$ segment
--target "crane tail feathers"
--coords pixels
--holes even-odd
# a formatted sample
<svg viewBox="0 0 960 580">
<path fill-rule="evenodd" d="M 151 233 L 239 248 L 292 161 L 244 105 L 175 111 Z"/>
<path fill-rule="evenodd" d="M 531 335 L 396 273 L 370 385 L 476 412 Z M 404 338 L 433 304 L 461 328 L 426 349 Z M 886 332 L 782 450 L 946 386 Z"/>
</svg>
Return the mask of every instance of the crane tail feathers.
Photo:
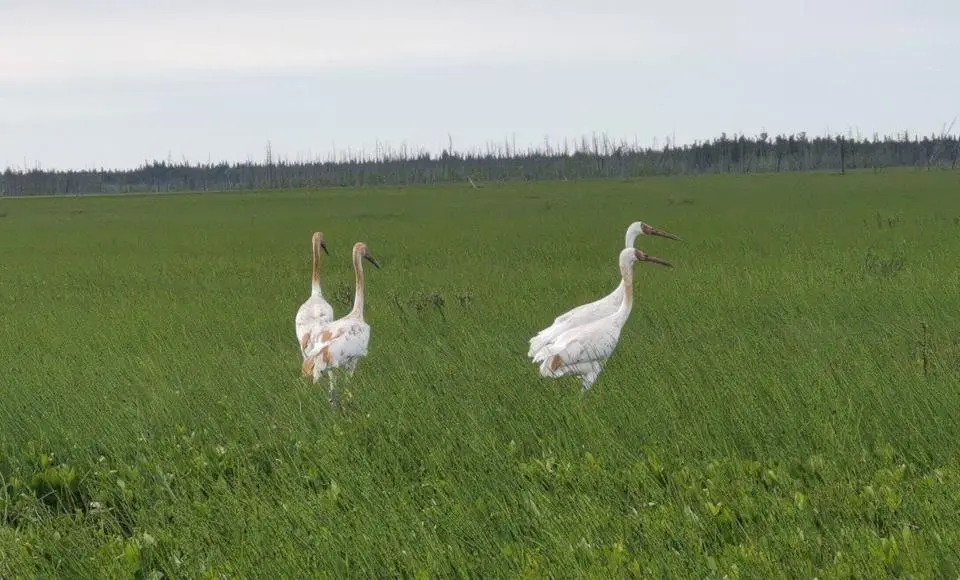
<svg viewBox="0 0 960 580">
<path fill-rule="evenodd" d="M 528 341 L 530 346 L 529 347 L 527 356 L 533 358 L 537 353 L 545 348 L 565 329 L 554 325 L 541 331 L 535 336 Z"/>
</svg>

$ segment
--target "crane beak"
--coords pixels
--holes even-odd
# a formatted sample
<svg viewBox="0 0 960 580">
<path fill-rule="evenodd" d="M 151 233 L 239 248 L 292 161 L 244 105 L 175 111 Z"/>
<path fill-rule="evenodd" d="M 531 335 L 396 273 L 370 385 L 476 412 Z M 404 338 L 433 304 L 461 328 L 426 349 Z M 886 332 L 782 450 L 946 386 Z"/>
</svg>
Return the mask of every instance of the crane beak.
<svg viewBox="0 0 960 580">
<path fill-rule="evenodd" d="M 680 241 L 681 239 L 675 235 L 660 229 L 649 226 L 644 223 L 644 232 L 646 235 L 650 235 L 663 237 L 674 240 Z"/>
<path fill-rule="evenodd" d="M 379 269 L 381 268 L 380 264 L 376 261 L 376 259 L 369 254 L 364 253 L 364 259 L 368 260 L 369 262 Z"/>
<path fill-rule="evenodd" d="M 645 254 L 642 259 L 645 261 L 661 265 L 668 267 L 674 267 L 671 263 L 667 261 L 657 257 Z"/>
<path fill-rule="evenodd" d="M 324 251 L 328 256 L 329 254 L 329 250 L 328 252 L 327 246 L 325 240 L 321 240 L 319 245 Z"/>
</svg>

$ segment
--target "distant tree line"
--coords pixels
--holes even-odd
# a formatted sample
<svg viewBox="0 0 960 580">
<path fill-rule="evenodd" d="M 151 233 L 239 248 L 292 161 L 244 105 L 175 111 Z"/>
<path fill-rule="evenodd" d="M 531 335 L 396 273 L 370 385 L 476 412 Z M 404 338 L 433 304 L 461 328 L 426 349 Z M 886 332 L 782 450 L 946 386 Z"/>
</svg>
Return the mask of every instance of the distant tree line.
<svg viewBox="0 0 960 580">
<path fill-rule="evenodd" d="M 0 177 L 0 196 L 242 190 L 334 186 L 410 185 L 490 181 L 619 178 L 662 175 L 875 169 L 904 166 L 925 169 L 955 169 L 960 155 L 960 138 L 951 135 L 923 136 L 905 134 L 872 139 L 835 136 L 809 138 L 806 134 L 770 136 L 764 132 L 756 137 L 722 135 L 716 139 L 679 146 L 667 142 L 663 147 L 644 147 L 598 136 L 556 146 L 546 143 L 540 147 L 519 151 L 509 143 L 466 152 L 453 151 L 452 146 L 435 155 L 423 150 L 377 150 L 374 154 L 360 153 L 313 161 L 274 160 L 269 143 L 263 160 L 237 163 L 195 164 L 170 160 L 148 162 L 133 170 L 55 170 L 7 168 Z"/>
</svg>

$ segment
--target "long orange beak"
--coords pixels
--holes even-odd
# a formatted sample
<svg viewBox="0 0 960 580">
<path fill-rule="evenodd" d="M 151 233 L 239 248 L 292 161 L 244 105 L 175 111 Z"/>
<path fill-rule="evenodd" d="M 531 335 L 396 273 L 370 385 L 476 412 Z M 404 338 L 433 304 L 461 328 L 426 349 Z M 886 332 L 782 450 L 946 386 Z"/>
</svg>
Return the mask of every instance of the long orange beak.
<svg viewBox="0 0 960 580">
<path fill-rule="evenodd" d="M 663 259 L 653 256 L 647 254 L 643 254 L 642 260 L 645 261 L 661 265 L 668 267 L 674 267 L 671 263 Z"/>
<path fill-rule="evenodd" d="M 673 234 L 657 228 L 644 224 L 643 230 L 646 235 L 658 236 L 679 241 L 682 241 L 679 237 Z"/>
</svg>

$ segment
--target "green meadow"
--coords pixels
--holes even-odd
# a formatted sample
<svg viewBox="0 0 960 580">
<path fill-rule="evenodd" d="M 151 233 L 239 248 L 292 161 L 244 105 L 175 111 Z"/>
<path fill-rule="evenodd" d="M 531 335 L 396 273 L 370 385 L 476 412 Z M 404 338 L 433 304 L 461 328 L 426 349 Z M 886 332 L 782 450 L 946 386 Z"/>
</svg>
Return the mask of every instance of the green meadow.
<svg viewBox="0 0 960 580">
<path fill-rule="evenodd" d="M 786 174 L 451 186 L 0 200 L 0 577 L 256 578 L 261 577 L 457 577 L 826 578 L 875 577 L 957 578 L 960 573 L 960 173 L 910 171 Z M 636 304 L 605 371 L 585 395 L 577 378 L 545 379 L 525 357 L 528 339 L 563 311 L 611 292 L 618 282 L 617 258 L 628 225 L 638 219 L 682 237 L 681 242 L 641 236 L 636 246 L 675 266 L 636 265 Z M 325 384 L 303 380 L 292 319 L 310 288 L 310 236 L 323 230 L 331 255 L 324 260 L 320 281 L 339 318 L 353 300 L 352 244 L 365 241 L 383 269 L 366 268 L 366 319 L 373 328 L 369 353 L 350 380 L 340 379 L 342 408 L 328 404 Z"/>
</svg>

